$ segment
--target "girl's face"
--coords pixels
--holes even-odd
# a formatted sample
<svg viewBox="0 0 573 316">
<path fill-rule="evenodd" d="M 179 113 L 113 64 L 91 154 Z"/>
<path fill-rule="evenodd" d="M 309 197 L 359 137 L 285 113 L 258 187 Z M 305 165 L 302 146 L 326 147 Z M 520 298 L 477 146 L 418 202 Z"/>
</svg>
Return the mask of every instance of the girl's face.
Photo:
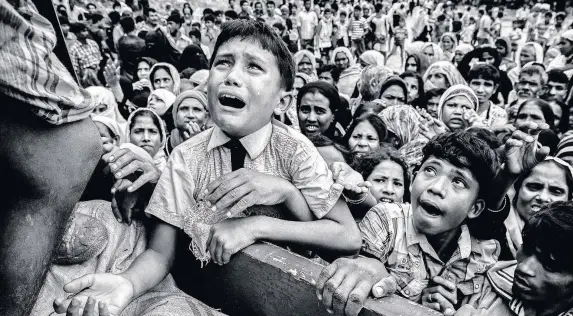
<svg viewBox="0 0 573 316">
<path fill-rule="evenodd" d="M 101 137 L 102 145 L 110 144 L 115 145 L 117 145 L 117 140 L 112 134 L 112 133 L 109 128 L 105 125 L 99 122 L 95 122 L 97 128 Z"/>
<path fill-rule="evenodd" d="M 177 128 L 181 130 L 185 130 L 187 125 L 191 122 L 196 123 L 199 127 L 203 127 L 206 123 L 209 117 L 209 113 L 197 99 L 192 98 L 188 98 L 183 100 L 179 106 L 177 112 L 175 124 Z"/>
<path fill-rule="evenodd" d="M 149 79 L 150 65 L 146 62 L 143 61 L 138 64 L 137 72 L 137 76 L 139 79 L 140 80 L 145 79 Z"/>
<path fill-rule="evenodd" d="M 407 77 L 403 79 L 405 81 L 408 91 L 408 96 L 409 102 L 411 102 L 419 97 L 419 90 L 418 79 L 413 77 Z"/>
<path fill-rule="evenodd" d="M 306 74 L 311 75 L 312 73 L 312 64 L 310 59 L 306 56 L 302 58 L 302 59 L 298 65 L 298 71 Z"/>
<path fill-rule="evenodd" d="M 534 122 L 539 124 L 546 123 L 544 115 L 540 108 L 536 105 L 530 102 L 526 103 L 528 104 L 524 104 L 521 110 L 517 115 L 515 123 L 516 127 L 521 125 L 523 123 L 529 121 Z"/>
<path fill-rule="evenodd" d="M 448 80 L 447 79 L 445 75 L 441 73 L 430 73 L 426 80 L 427 81 L 431 82 L 434 88 L 441 88 L 445 89 L 449 88 Z"/>
<path fill-rule="evenodd" d="M 157 89 L 161 88 L 166 89 L 174 93 L 173 89 L 174 87 L 174 82 L 171 76 L 166 70 L 162 69 L 158 69 L 154 74 L 153 83 L 153 89 Z"/>
<path fill-rule="evenodd" d="M 408 71 L 417 72 L 418 70 L 418 66 L 415 58 L 413 57 L 409 57 L 406 62 L 406 69 L 404 70 Z"/>
<path fill-rule="evenodd" d="M 471 103 L 469 99 L 463 96 L 456 96 L 446 101 L 443 107 L 442 112 L 442 120 L 448 128 L 454 131 L 462 129 L 467 127 L 467 122 L 463 119 L 463 115 L 465 111 L 475 110 L 475 106 Z"/>
<path fill-rule="evenodd" d="M 432 46 L 428 46 L 423 50 L 423 54 L 424 54 L 431 60 L 433 60 L 435 54 L 434 50 Z"/>
<path fill-rule="evenodd" d="M 371 182 L 372 186 L 370 189 L 371 194 L 375 197 L 377 201 L 392 203 L 402 203 L 405 191 L 405 185 L 404 172 L 401 166 L 397 163 L 391 160 L 384 160 L 377 165 L 366 180 Z"/>
<path fill-rule="evenodd" d="M 148 116 L 140 116 L 135 119 L 133 127 L 130 132 L 130 142 L 135 145 L 145 150 L 153 157 L 155 156 L 160 149 L 161 145 L 161 136 L 159 127 L 155 124 L 152 118 Z"/>
<path fill-rule="evenodd" d="M 530 62 L 534 62 L 536 60 L 534 47 L 530 45 L 524 47 L 523 48 L 520 54 L 520 62 L 522 67 L 526 65 L 526 64 Z"/>
<path fill-rule="evenodd" d="M 453 40 L 449 37 L 447 36 L 443 38 L 442 43 L 444 50 L 448 50 L 448 51 L 452 49 L 454 44 Z"/>
<path fill-rule="evenodd" d="M 561 201 L 567 201 L 569 196 L 569 190 L 566 178 L 565 171 L 554 162 L 546 162 L 538 165 L 533 169 L 530 175 L 526 178 L 516 194 L 516 209 L 521 218 L 527 221 L 534 213 L 538 211 L 544 206 L 552 202 Z"/>
<path fill-rule="evenodd" d="M 379 136 L 377 132 L 370 122 L 364 121 L 358 124 L 352 132 L 350 137 L 348 141 L 348 146 L 352 153 L 366 153 L 371 151 L 380 147 L 380 141 Z"/>
<path fill-rule="evenodd" d="M 329 101 L 326 97 L 319 93 L 307 93 L 302 97 L 300 106 L 298 110 L 298 114 L 301 131 L 305 136 L 316 136 L 325 132 L 334 121 L 334 113 L 331 111 Z"/>
<path fill-rule="evenodd" d="M 156 95 L 154 94 L 152 94 L 149 99 L 148 104 L 148 108 L 150 108 L 157 112 L 162 112 L 162 111 L 165 107 L 165 102 Z"/>
</svg>

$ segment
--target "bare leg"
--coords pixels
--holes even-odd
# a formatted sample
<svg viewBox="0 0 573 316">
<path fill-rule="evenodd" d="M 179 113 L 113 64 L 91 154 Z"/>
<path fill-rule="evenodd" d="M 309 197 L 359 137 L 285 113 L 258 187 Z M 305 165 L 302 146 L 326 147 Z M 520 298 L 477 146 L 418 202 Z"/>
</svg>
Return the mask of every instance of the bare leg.
<svg viewBox="0 0 573 316">
<path fill-rule="evenodd" d="M 56 244 L 60 239 L 72 209 L 79 199 L 101 155 L 101 146 L 98 132 L 92 121 L 88 120 L 57 126 L 47 124 L 28 111 L 27 105 L 2 97 L 3 105 L 0 109 L 0 173 L 3 184 L 0 188 L 0 315 L 24 316 L 29 314 L 36 300 L 44 280 Z"/>
</svg>

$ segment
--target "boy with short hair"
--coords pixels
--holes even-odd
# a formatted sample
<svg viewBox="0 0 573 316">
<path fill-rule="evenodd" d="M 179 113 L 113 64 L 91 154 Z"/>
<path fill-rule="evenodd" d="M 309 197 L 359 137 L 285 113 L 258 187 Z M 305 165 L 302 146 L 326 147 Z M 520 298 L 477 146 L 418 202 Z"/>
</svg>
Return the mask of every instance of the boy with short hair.
<svg viewBox="0 0 573 316">
<path fill-rule="evenodd" d="M 196 258 L 205 262 L 212 260 L 219 265 L 228 263 L 232 255 L 258 240 L 309 245 L 318 249 L 352 255 L 360 248 L 360 234 L 344 201 L 339 198 L 343 187 L 334 184 L 332 173 L 312 143 L 301 134 L 282 124 L 272 120 L 273 115 L 280 115 L 286 111 L 291 102 L 295 71 L 292 56 L 282 41 L 269 26 L 260 22 L 239 20 L 224 24 L 215 46 L 207 88 L 210 115 L 216 126 L 197 135 L 175 148 L 150 200 L 146 213 L 159 219 L 146 251 L 137 258 L 128 270 L 113 280 L 127 284 L 131 291 L 100 291 L 95 300 L 108 300 L 110 295 L 125 304 L 162 281 L 169 272 L 174 254 L 176 236 L 179 228 L 193 239 L 190 247 Z M 92 279 L 99 280 L 110 278 L 109 274 L 95 274 Z M 282 220 L 289 215 L 302 222 Z M 291 212 L 287 215 L 282 207 Z"/>
<path fill-rule="evenodd" d="M 502 248 L 498 228 L 502 226 L 504 215 L 510 208 L 506 193 L 519 174 L 545 157 L 548 152 L 547 148 L 538 151 L 534 139 L 542 127 L 532 123 L 522 127 L 531 130 L 529 135 L 518 130 L 506 144 L 504 155 L 505 164 L 500 169 L 500 160 L 495 150 L 484 140 L 471 131 L 448 133 L 433 138 L 423 150 L 424 156 L 421 167 L 414 177 L 411 187 L 411 204 L 379 203 L 368 212 L 359 226 L 363 236 L 363 252 L 366 257 L 354 259 L 338 259 L 324 269 L 317 283 L 317 296 L 329 310 L 349 316 L 357 315 L 369 292 L 378 297 L 390 294 L 397 289 L 402 296 L 452 316 L 461 300 L 478 293 L 488 268 L 495 264 Z"/>
<path fill-rule="evenodd" d="M 479 105 L 477 111 L 478 115 L 485 121 L 486 125 L 492 128 L 507 124 L 507 114 L 504 109 L 492 103 L 490 99 L 498 89 L 500 82 L 500 73 L 494 66 L 487 64 L 480 64 L 473 67 L 470 71 L 468 75 L 467 81 L 470 87 L 476 94 L 479 101 Z"/>
</svg>

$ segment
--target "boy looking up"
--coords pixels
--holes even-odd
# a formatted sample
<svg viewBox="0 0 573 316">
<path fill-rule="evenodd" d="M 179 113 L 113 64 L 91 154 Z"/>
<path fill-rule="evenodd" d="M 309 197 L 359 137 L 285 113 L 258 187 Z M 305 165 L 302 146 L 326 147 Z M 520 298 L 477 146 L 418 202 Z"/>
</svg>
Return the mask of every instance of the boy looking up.
<svg viewBox="0 0 573 316">
<path fill-rule="evenodd" d="M 156 285 L 168 275 L 174 256 L 177 230 L 181 229 L 192 238 L 191 248 L 196 258 L 205 262 L 212 260 L 219 265 L 228 263 L 232 255 L 258 240 L 301 244 L 319 249 L 350 255 L 356 253 L 360 246 L 360 234 L 345 202 L 339 198 L 343 187 L 334 184 L 332 173 L 312 143 L 301 134 L 282 124 L 272 120 L 273 115 L 284 114 L 291 102 L 291 92 L 294 81 L 294 62 L 288 49 L 272 29 L 263 22 L 237 20 L 224 24 L 215 45 L 207 87 L 209 113 L 216 126 L 197 135 L 175 148 L 150 200 L 146 213 L 158 219 L 147 248 L 122 275 L 95 274 L 84 285 L 85 289 L 103 280 L 109 282 L 95 293 L 91 290 L 90 295 L 99 301 L 104 300 L 117 302 L 119 312 L 132 300 Z M 87 296 L 81 292 L 75 296 L 85 302 Z M 286 217 L 296 218 L 299 222 L 282 220 Z"/>
</svg>

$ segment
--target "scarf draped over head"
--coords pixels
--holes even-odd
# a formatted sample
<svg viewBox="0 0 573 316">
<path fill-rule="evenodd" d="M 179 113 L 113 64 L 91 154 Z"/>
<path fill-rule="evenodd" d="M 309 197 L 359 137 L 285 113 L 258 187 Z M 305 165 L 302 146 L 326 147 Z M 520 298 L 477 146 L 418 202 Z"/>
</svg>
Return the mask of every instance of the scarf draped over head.
<svg viewBox="0 0 573 316">
<path fill-rule="evenodd" d="M 190 82 L 191 82 L 197 86 L 201 86 L 205 84 L 208 80 L 209 76 L 209 70 L 203 69 L 202 70 L 196 71 L 190 78 Z"/>
<path fill-rule="evenodd" d="M 557 147 L 555 156 L 562 159 L 562 158 L 567 157 L 573 157 L 573 134 L 571 135 L 567 135 L 562 138 L 559 143 Z"/>
<path fill-rule="evenodd" d="M 162 27 L 157 27 L 157 28 L 147 33 L 145 38 L 146 46 L 146 55 L 155 59 L 161 62 L 169 63 L 177 67 L 179 66 L 179 61 L 181 56 L 181 52 L 177 49 L 175 45 L 166 34 L 169 33 Z"/>
<path fill-rule="evenodd" d="M 316 59 L 313 53 L 308 50 L 301 50 L 294 54 L 293 58 L 295 62 L 296 69 L 298 72 L 298 67 L 300 62 L 306 57 L 308 58 L 312 66 L 312 73 L 311 77 L 316 77 L 316 79 L 318 78 L 316 73 L 317 69 Z"/>
<path fill-rule="evenodd" d="M 100 86 L 92 86 L 85 89 L 92 97 L 96 106 L 102 105 L 106 105 L 106 110 L 97 116 L 102 116 L 107 117 L 115 121 L 120 124 L 125 124 L 126 121 L 119 111 L 117 103 L 113 94 L 110 90 Z"/>
<path fill-rule="evenodd" d="M 127 129 L 124 146 L 127 143 L 131 143 L 131 136 L 130 138 L 131 130 L 131 125 L 134 117 L 137 113 L 142 112 L 148 112 L 152 114 L 156 118 L 159 123 L 158 129 L 160 133 L 160 137 L 161 141 L 160 147 L 158 151 L 152 159 L 156 167 L 162 171 L 165 168 L 167 161 L 165 153 L 165 148 L 167 137 L 167 135 L 163 121 L 159 115 L 153 110 L 148 108 L 139 108 L 132 112 L 129 117 L 127 123 Z"/>
<path fill-rule="evenodd" d="M 164 102 L 164 106 L 157 108 L 150 108 L 156 111 L 154 112 L 160 116 L 163 116 L 172 105 L 174 102 L 176 98 L 176 96 L 168 90 L 164 89 L 157 89 L 153 91 L 149 95 L 148 99 L 148 103 L 152 96 L 155 96 Z M 149 109 L 149 104 L 148 107 Z"/>
<path fill-rule="evenodd" d="M 149 57 L 143 57 L 139 59 L 138 60 L 136 64 L 135 71 L 133 75 L 134 81 L 137 81 L 142 79 L 137 77 L 137 69 L 140 62 L 146 62 L 149 66 L 151 71 L 151 67 L 153 67 L 156 63 L 157 65 L 157 60 L 154 59 Z"/>
<path fill-rule="evenodd" d="M 176 122 L 177 118 L 177 114 L 179 107 L 183 101 L 190 98 L 195 99 L 202 105 L 208 113 L 208 104 L 207 95 L 201 91 L 197 90 L 188 90 L 181 93 L 175 100 L 173 104 L 172 112 L 173 116 L 173 121 Z M 170 142 L 173 148 L 185 141 L 181 135 L 180 131 L 176 128 L 171 131 Z"/>
<path fill-rule="evenodd" d="M 466 81 L 458 70 L 451 62 L 447 61 L 440 61 L 434 63 L 428 68 L 423 77 L 424 82 L 425 84 L 430 75 L 440 73 L 438 74 L 443 74 L 446 78 L 450 87 L 454 85 L 467 85 Z"/>
<path fill-rule="evenodd" d="M 356 87 L 356 84 L 360 78 L 361 72 L 360 64 L 356 64 L 352 54 L 348 48 L 344 47 L 338 47 L 332 52 L 331 63 L 335 65 L 335 58 L 338 53 L 344 53 L 348 59 L 348 68 L 342 71 L 340 75 L 339 81 L 337 86 L 340 93 L 344 94 L 349 96 L 352 95 Z"/>
<path fill-rule="evenodd" d="M 456 52 L 460 52 L 464 55 L 468 54 L 470 52 L 474 49 L 472 45 L 465 43 L 459 43 L 461 44 L 457 45 L 454 51 L 454 55 Z"/>
<path fill-rule="evenodd" d="M 411 55 L 417 53 L 422 53 L 422 48 L 425 44 L 425 42 L 420 41 L 416 41 L 409 44 L 406 44 L 405 47 L 406 52 Z"/>
<path fill-rule="evenodd" d="M 419 125 L 422 119 L 419 113 L 413 108 L 407 105 L 394 105 L 396 106 L 391 106 L 383 110 L 379 115 L 384 122 L 388 131 L 393 133 L 401 142 L 403 146 L 417 138 L 420 130 Z"/>
<path fill-rule="evenodd" d="M 172 93 L 176 95 L 180 94 L 180 83 L 181 81 L 179 73 L 175 67 L 171 64 L 163 62 L 160 62 L 153 65 L 150 71 L 150 79 L 149 79 L 154 90 L 155 90 L 152 75 L 154 75 L 158 67 L 164 68 L 164 67 L 168 69 L 169 74 L 171 77 L 173 81 L 173 89 Z"/>
<path fill-rule="evenodd" d="M 515 60 L 516 66 L 506 73 L 514 86 L 518 82 L 521 69 L 526 65 L 522 65 L 520 60 L 520 56 L 523 49 L 531 45 L 534 49 L 535 58 L 535 62 L 543 64 L 544 59 L 544 55 L 542 46 L 535 42 L 528 42 L 516 51 Z"/>
<path fill-rule="evenodd" d="M 464 84 L 458 84 L 454 85 L 447 89 L 441 97 L 438 104 L 438 118 L 442 121 L 443 108 L 446 102 L 451 99 L 457 96 L 461 96 L 465 97 L 470 101 L 475 111 L 479 107 L 479 102 L 478 98 L 473 90 Z"/>
<path fill-rule="evenodd" d="M 405 81 L 403 79 L 398 76 L 389 76 L 384 82 L 381 87 L 379 97 L 380 99 L 382 95 L 389 87 L 394 86 L 399 86 L 402 90 L 404 94 L 404 100 L 408 100 L 408 92 Z"/>
<path fill-rule="evenodd" d="M 408 57 L 408 59 L 411 57 L 415 59 L 417 64 L 417 73 L 423 76 L 430 65 L 430 62 L 427 56 L 422 53 L 418 52 L 413 52 L 415 53 L 411 53 Z"/>
<path fill-rule="evenodd" d="M 421 52 L 423 53 L 426 48 L 431 47 L 432 47 L 434 52 L 434 56 L 433 58 L 429 58 L 432 64 L 436 62 L 442 61 L 446 61 L 448 59 L 447 58 L 442 49 L 438 44 L 429 42 L 430 43 L 425 43 L 421 48 Z"/>
<path fill-rule="evenodd" d="M 117 137 L 118 141 L 117 145 L 121 145 L 122 144 L 124 140 L 125 134 L 124 128 L 120 127 L 120 125 L 114 120 L 108 117 L 104 116 L 93 116 L 92 119 L 94 122 L 98 122 L 102 124 L 108 128 L 113 135 L 113 136 Z"/>
<path fill-rule="evenodd" d="M 454 33 L 450 32 L 445 32 L 440 39 L 440 41 L 439 45 L 442 50 L 442 51 L 446 52 L 446 51 L 443 46 L 443 42 L 444 38 L 448 37 L 451 39 L 452 39 L 453 44 L 451 49 L 448 51 L 451 53 L 455 52 L 455 50 L 458 44 L 458 40 L 456 35 Z"/>
<path fill-rule="evenodd" d="M 183 51 L 180 58 L 180 64 L 179 68 L 181 72 L 182 71 L 188 68 L 192 68 L 196 70 L 209 69 L 208 59 L 202 49 L 198 45 L 192 44 L 186 47 Z"/>
<path fill-rule="evenodd" d="M 369 50 L 367 51 L 366 51 L 360 55 L 360 60 L 361 60 L 365 63 L 370 66 L 384 66 L 385 64 L 385 60 L 384 55 L 377 51 L 373 50 Z"/>
</svg>

